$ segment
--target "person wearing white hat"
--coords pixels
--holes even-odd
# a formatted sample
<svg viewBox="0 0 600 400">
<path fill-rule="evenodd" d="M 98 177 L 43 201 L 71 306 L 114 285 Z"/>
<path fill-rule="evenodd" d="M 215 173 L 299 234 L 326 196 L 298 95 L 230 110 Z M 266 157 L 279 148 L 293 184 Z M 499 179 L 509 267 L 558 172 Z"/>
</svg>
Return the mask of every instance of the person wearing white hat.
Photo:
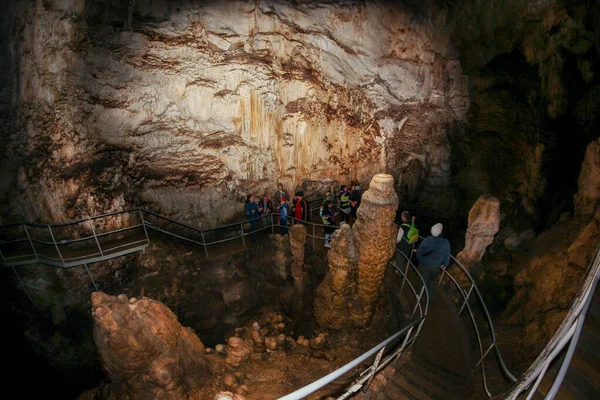
<svg viewBox="0 0 600 400">
<path fill-rule="evenodd" d="M 419 262 L 419 272 L 423 279 L 429 295 L 430 302 L 435 298 L 436 282 L 438 272 L 447 268 L 450 260 L 450 245 L 448 240 L 440 236 L 443 230 L 443 225 L 437 222 L 431 229 L 431 235 L 424 240 L 419 247 L 416 255 Z"/>
</svg>

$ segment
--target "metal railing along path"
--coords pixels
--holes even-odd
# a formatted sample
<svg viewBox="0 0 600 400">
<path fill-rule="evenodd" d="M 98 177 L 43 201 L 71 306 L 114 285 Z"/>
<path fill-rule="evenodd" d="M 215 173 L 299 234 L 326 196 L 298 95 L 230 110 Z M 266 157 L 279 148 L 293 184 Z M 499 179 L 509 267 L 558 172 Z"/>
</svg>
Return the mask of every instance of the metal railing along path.
<svg viewBox="0 0 600 400">
<path fill-rule="evenodd" d="M 548 371 L 550 365 L 561 353 L 567 344 L 569 344 L 565 357 L 560 366 L 559 371 L 550 390 L 546 395 L 545 399 L 554 399 L 564 379 L 579 339 L 580 334 L 600 277 L 600 245 L 597 245 L 595 257 L 591 262 L 585 278 L 581 284 L 572 302 L 568 313 L 552 338 L 538 357 L 513 386 L 495 398 L 502 399 L 516 399 L 523 394 L 527 394 L 526 400 L 530 400 L 535 395 L 540 383 Z"/>
<path fill-rule="evenodd" d="M 484 390 L 489 397 L 493 397 L 489 389 L 484 365 L 484 361 L 493 349 L 502 372 L 510 382 L 516 382 L 517 380 L 507 367 L 500 352 L 497 342 L 494 327 L 489 313 L 479 290 L 473 278 L 467 270 L 454 256 L 450 256 L 453 264 L 457 266 L 460 272 L 468 279 L 469 285 L 468 291 L 462 287 L 455 276 L 456 272 L 451 268 L 447 268 L 441 272 L 438 284 L 441 284 L 446 276 L 455 286 L 459 292 L 462 298 L 462 304 L 458 312 L 460 316 L 464 310 L 467 310 L 474 329 L 478 344 L 480 357 L 474 368 L 481 367 L 481 373 Z M 473 297 L 476 298 L 479 305 L 483 311 L 484 317 L 487 323 L 491 343 L 484 351 L 482 339 L 480 330 L 471 306 L 469 302 Z"/>
</svg>

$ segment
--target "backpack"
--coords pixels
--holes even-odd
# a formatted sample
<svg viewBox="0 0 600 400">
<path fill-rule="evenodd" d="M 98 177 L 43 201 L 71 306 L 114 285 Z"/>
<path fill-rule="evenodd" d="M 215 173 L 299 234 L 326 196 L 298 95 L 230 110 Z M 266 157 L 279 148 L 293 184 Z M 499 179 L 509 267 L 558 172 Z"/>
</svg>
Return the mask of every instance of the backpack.
<svg viewBox="0 0 600 400">
<path fill-rule="evenodd" d="M 406 239 L 409 244 L 412 244 L 419 240 L 419 230 L 413 225 L 415 224 L 408 225 L 410 224 L 403 224 L 400 226 L 408 228 L 408 232 L 406 234 Z"/>
</svg>

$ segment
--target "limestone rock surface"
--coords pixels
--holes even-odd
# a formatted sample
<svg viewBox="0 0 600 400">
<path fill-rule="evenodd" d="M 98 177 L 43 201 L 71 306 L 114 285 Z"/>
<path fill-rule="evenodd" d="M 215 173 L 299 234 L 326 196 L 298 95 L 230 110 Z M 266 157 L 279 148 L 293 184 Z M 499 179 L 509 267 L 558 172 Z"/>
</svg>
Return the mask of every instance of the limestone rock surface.
<svg viewBox="0 0 600 400">
<path fill-rule="evenodd" d="M 290 247 L 292 255 L 292 260 L 291 275 L 295 282 L 301 282 L 303 278 L 303 272 L 305 248 L 306 236 L 306 226 L 302 224 L 296 224 L 290 228 L 289 232 L 290 242 Z"/>
<path fill-rule="evenodd" d="M 395 215 L 398 205 L 398 198 L 394 188 L 394 178 L 388 174 L 376 174 L 370 182 L 369 188 L 364 194 L 360 205 L 357 211 L 357 219 L 352 228 L 355 238 L 357 250 L 357 293 L 359 298 L 365 305 L 359 310 L 354 310 L 353 321 L 358 326 L 367 326 L 371 320 L 376 302 L 379 298 L 384 274 L 389 260 L 394 254 L 398 227 L 394 222 Z"/>
<path fill-rule="evenodd" d="M 388 5 L 384 2 L 297 2 L 279 1 L 177 2 L 74 2 L 35 0 L 6 4 L 3 26 L 9 33 L 4 85 L 15 92 L 1 100 L 7 102 L 2 140 L 6 142 L 7 157 L 17 162 L 2 161 L 1 188 L 12 202 L 6 214 L 23 216 L 27 220 L 65 220 L 117 210 L 141 204 L 180 220 L 211 226 L 240 214 L 243 194 L 272 191 L 279 180 L 289 189 L 308 181 L 325 182 L 371 179 L 377 171 L 390 170 L 396 175 L 406 172 L 412 159 L 419 159 L 434 181 L 447 179 L 450 161 L 433 136 L 445 136 L 448 125 L 464 118 L 468 102 L 468 85 L 443 24 L 436 27 L 401 4 Z"/>
<path fill-rule="evenodd" d="M 350 322 L 350 306 L 356 295 L 357 263 L 357 255 L 354 237 L 351 227 L 346 223 L 333 233 L 332 246 L 328 253 L 329 271 L 317 289 L 314 304 L 314 314 L 318 325 L 338 330 L 348 326 Z"/>
<path fill-rule="evenodd" d="M 574 197 L 576 214 L 583 215 L 591 215 L 597 210 L 600 203 L 600 139 L 589 144 L 586 150 L 584 159 L 578 181 L 578 192 Z"/>
<path fill-rule="evenodd" d="M 93 292 L 92 297 L 92 314 L 94 321 L 94 341 L 97 347 L 101 363 L 110 382 L 101 390 L 105 399 L 119 399 L 124 397 L 144 399 L 156 398 L 171 399 L 188 399 L 199 395 L 203 391 L 203 386 L 211 376 L 210 366 L 205 357 L 205 347 L 192 330 L 182 326 L 175 315 L 162 303 L 145 298 L 128 300 L 126 295 L 111 296 L 101 292 Z"/>
<path fill-rule="evenodd" d="M 495 234 L 499 231 L 500 225 L 500 202 L 496 197 L 489 194 L 483 194 L 477 201 L 470 210 L 469 214 L 465 245 L 464 249 L 457 255 L 457 259 L 468 266 L 470 266 L 481 261 L 487 247 L 493 242 Z"/>
</svg>

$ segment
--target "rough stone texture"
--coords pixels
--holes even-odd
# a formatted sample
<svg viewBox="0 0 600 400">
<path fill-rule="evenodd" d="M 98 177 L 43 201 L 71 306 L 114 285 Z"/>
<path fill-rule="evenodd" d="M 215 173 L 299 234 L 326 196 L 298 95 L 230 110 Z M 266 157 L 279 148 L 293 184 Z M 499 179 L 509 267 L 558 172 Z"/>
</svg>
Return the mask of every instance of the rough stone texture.
<svg viewBox="0 0 600 400">
<path fill-rule="evenodd" d="M 237 369 L 241 367 L 248 359 L 250 351 L 247 345 L 244 340 L 238 337 L 232 337 L 228 339 L 227 348 L 227 353 L 226 364 L 229 368 L 233 369 Z"/>
<path fill-rule="evenodd" d="M 57 221 L 143 204 L 177 219 L 212 226 L 241 212 L 244 193 L 270 191 L 279 180 L 288 188 L 301 186 L 304 180 L 327 182 L 356 180 L 367 181 L 378 171 L 388 170 L 399 176 L 408 170 L 411 159 L 419 159 L 428 177 L 449 170 L 450 161 L 433 136 L 447 136 L 446 128 L 464 117 L 468 103 L 467 83 L 443 25 L 436 26 L 404 5 L 381 2 L 354 3 L 265 1 L 255 2 L 166 2 L 136 1 L 130 10 L 125 2 L 31 0 L 4 4 L 2 26 L 8 37 L 2 79 L 4 120 L 3 140 L 7 146 L 1 169 L 0 195 L 12 204 L 3 215 Z"/>
<path fill-rule="evenodd" d="M 292 260 L 291 275 L 295 282 L 301 283 L 303 279 L 303 271 L 304 259 L 306 236 L 306 226 L 301 224 L 296 224 L 289 229 L 290 245 L 292 256 Z"/>
<path fill-rule="evenodd" d="M 313 310 L 316 321 L 320 326 L 338 330 L 349 326 L 350 320 L 350 305 L 356 296 L 357 262 L 357 254 L 354 237 L 351 227 L 347 224 L 343 224 L 333 235 L 332 246 L 328 253 L 329 271 L 316 290 Z"/>
<path fill-rule="evenodd" d="M 577 193 L 574 197 L 575 207 L 575 213 L 578 215 L 592 215 L 597 210 L 600 203 L 600 140 L 590 143 L 587 147 L 578 182 L 579 189 Z"/>
<path fill-rule="evenodd" d="M 481 261 L 487 247 L 493 242 L 495 234 L 499 231 L 500 225 L 500 202 L 496 197 L 489 194 L 483 194 L 477 201 L 470 210 L 469 214 L 465 245 L 464 249 L 457 255 L 457 259 L 468 267 Z"/>
<path fill-rule="evenodd" d="M 379 297 L 382 286 L 382 282 L 388 260 L 393 256 L 396 243 L 397 226 L 394 222 L 398 202 L 398 198 L 394 189 L 394 178 L 387 174 L 376 174 L 371 181 L 368 190 L 363 194 L 361 204 L 357 211 L 357 219 L 352 228 L 356 242 L 357 254 L 357 291 L 358 297 L 364 304 L 362 308 L 352 310 L 354 323 L 358 326 L 367 326 L 370 322 L 373 315 L 375 304 Z"/>
<path fill-rule="evenodd" d="M 183 327 L 178 321 L 176 316 L 164 304 L 145 298 L 128 300 L 126 295 L 111 296 L 101 292 L 93 292 L 92 297 L 92 313 L 94 321 L 94 338 L 102 365 L 111 382 L 103 390 L 104 398 L 113 399 L 126 397 L 144 399 L 158 398 L 169 399 L 188 399 L 198 395 L 202 390 L 202 386 L 211 376 L 209 364 L 205 357 L 205 347 L 196 335 L 188 328 Z"/>
<path fill-rule="evenodd" d="M 214 400 L 247 400 L 244 396 L 230 392 L 219 392 L 214 398 Z"/>
</svg>

